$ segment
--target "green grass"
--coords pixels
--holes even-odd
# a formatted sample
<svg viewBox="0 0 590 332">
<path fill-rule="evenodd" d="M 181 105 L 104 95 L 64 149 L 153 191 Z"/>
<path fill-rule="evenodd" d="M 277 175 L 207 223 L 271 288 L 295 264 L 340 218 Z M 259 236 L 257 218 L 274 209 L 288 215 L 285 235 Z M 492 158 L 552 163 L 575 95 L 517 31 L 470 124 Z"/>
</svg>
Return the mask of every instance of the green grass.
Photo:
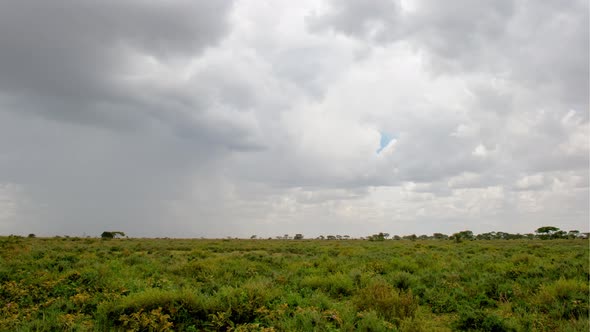
<svg viewBox="0 0 590 332">
<path fill-rule="evenodd" d="M 456 242 L 448 240 L 398 241 L 324 240 L 208 240 L 39 238 L 0 237 L 0 330 L 9 331 L 258 331 L 587 331 L 589 327 L 589 240 L 505 240 Z"/>
</svg>

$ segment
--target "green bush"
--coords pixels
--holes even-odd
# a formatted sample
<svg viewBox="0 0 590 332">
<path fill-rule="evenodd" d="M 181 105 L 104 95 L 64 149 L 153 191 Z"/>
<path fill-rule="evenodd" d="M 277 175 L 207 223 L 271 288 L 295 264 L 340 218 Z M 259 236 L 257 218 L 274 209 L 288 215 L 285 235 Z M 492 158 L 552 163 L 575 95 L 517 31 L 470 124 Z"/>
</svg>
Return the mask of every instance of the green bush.
<svg viewBox="0 0 590 332">
<path fill-rule="evenodd" d="M 465 309 L 459 313 L 459 318 L 454 322 L 453 326 L 456 331 L 474 331 L 497 332 L 507 332 L 516 331 L 516 329 L 509 325 L 502 319 L 495 315 L 486 313 L 485 311 L 479 310 Z"/>
<path fill-rule="evenodd" d="M 172 323 L 175 329 L 182 329 L 182 327 L 196 324 L 203 325 L 208 321 L 209 315 L 220 309 L 219 301 L 200 295 L 187 292 L 166 291 L 155 289 L 151 289 L 140 293 L 127 296 L 111 302 L 105 302 L 98 306 L 97 315 L 97 323 L 99 328 L 103 330 L 109 330 L 137 324 L 143 319 L 152 320 L 159 322 L 164 325 L 168 322 Z M 164 315 L 169 315 L 164 322 Z"/>
<path fill-rule="evenodd" d="M 338 273 L 333 275 L 327 276 L 312 276 L 304 277 L 299 284 L 302 289 L 307 287 L 316 290 L 318 289 L 323 291 L 332 296 L 337 297 L 346 296 L 351 294 L 354 287 L 353 280 L 347 276 L 342 273 Z"/>
<path fill-rule="evenodd" d="M 383 280 L 377 280 L 359 291 L 354 301 L 359 311 L 368 311 L 373 310 L 387 320 L 394 322 L 398 322 L 408 317 L 414 317 L 418 307 L 418 300 L 413 296 L 411 291 L 399 291 L 394 288 Z"/>
<path fill-rule="evenodd" d="M 583 317 L 588 317 L 589 313 L 589 303 L 588 299 L 589 289 L 589 283 L 571 279 L 560 279 L 555 282 L 542 285 L 534 299 L 535 303 L 542 312 L 548 314 L 555 319 L 561 319 L 568 320 L 577 319 Z"/>
<path fill-rule="evenodd" d="M 401 272 L 397 272 L 391 277 L 391 281 L 394 287 L 398 288 L 397 289 L 405 291 L 408 290 L 414 285 L 415 281 L 413 275 L 409 273 L 404 271 L 399 271 Z"/>
<path fill-rule="evenodd" d="M 391 323 L 383 320 L 375 311 L 365 311 L 358 314 L 359 320 L 358 318 L 357 324 L 355 330 L 365 332 L 379 332 L 394 331 L 396 330 L 395 326 Z"/>
</svg>

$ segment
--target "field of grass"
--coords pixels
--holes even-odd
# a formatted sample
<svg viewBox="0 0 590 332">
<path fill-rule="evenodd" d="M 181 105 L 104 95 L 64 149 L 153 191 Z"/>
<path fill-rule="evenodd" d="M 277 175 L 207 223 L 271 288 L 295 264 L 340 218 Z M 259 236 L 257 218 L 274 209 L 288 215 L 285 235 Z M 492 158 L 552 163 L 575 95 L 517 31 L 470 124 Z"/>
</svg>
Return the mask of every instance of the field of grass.
<svg viewBox="0 0 590 332">
<path fill-rule="evenodd" d="M 392 241 L 375 242 L 356 240 L 215 240 L 48 238 L 0 237 L 0 329 L 8 331 L 314 331 L 583 331 L 589 330 L 589 240 L 506 240 L 453 242 L 448 240 Z"/>
</svg>

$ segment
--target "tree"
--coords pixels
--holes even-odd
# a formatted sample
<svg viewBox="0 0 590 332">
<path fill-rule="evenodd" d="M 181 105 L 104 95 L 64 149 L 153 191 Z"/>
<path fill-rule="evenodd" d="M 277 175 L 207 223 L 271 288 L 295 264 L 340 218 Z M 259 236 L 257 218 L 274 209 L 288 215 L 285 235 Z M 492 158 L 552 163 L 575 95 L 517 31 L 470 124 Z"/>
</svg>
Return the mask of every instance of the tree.
<svg viewBox="0 0 590 332">
<path fill-rule="evenodd" d="M 369 241 L 384 241 L 385 239 L 384 233 L 380 232 L 379 234 L 375 234 L 368 237 Z"/>
<path fill-rule="evenodd" d="M 452 239 L 457 243 L 459 243 L 463 241 L 464 240 L 471 240 L 475 239 L 475 238 L 472 231 L 468 230 L 467 230 L 456 233 L 455 233 L 449 238 Z"/>
<path fill-rule="evenodd" d="M 416 241 L 418 237 L 417 236 L 416 234 L 410 234 L 412 235 L 408 235 L 401 237 L 406 240 Z"/>
<path fill-rule="evenodd" d="M 125 233 L 120 231 L 105 231 L 101 234 L 101 238 L 104 239 L 111 239 L 115 238 L 119 236 L 124 237 L 125 235 Z"/>
<path fill-rule="evenodd" d="M 28 234 L 28 238 L 34 238 L 37 236 L 35 234 L 31 233 L 32 234 Z"/>
<path fill-rule="evenodd" d="M 580 236 L 580 232 L 577 230 L 570 230 L 568 233 L 568 238 L 572 238 L 570 239 L 576 238 Z"/>
<path fill-rule="evenodd" d="M 304 238 L 302 234 L 296 234 L 294 237 L 295 240 L 302 240 Z"/>
<path fill-rule="evenodd" d="M 472 231 L 468 230 L 466 230 L 459 233 L 460 235 L 461 233 L 462 238 L 469 240 L 473 240 L 474 239 L 474 235 Z"/>
<path fill-rule="evenodd" d="M 257 236 L 255 235 L 253 235 L 249 238 L 253 240 L 257 238 Z"/>
<path fill-rule="evenodd" d="M 539 228 L 534 232 L 539 233 L 543 233 L 545 234 L 554 232 L 559 230 L 559 228 L 552 226 L 544 226 Z"/>
<path fill-rule="evenodd" d="M 559 228 L 552 226 L 545 226 L 538 228 L 535 232 L 539 238 L 544 240 L 552 238 L 552 235 L 560 230 Z"/>
<path fill-rule="evenodd" d="M 498 231 L 500 232 L 496 232 L 496 238 L 501 239 L 505 239 L 503 240 L 509 239 L 511 234 L 504 232 Z"/>
<path fill-rule="evenodd" d="M 434 239 L 441 240 L 439 239 L 444 239 L 448 238 L 448 236 L 444 234 L 440 233 L 434 233 L 433 236 Z"/>
</svg>

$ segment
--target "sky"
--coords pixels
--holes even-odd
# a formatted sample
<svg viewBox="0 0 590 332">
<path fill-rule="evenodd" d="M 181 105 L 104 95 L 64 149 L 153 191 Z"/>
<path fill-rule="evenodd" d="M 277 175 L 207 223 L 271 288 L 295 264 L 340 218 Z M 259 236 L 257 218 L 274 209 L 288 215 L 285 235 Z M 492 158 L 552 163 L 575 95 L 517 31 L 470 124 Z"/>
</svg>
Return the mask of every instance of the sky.
<svg viewBox="0 0 590 332">
<path fill-rule="evenodd" d="M 98 236 L 105 230 L 120 230 L 132 237 L 265 237 L 301 233 L 307 238 L 330 234 L 364 236 L 380 232 L 403 235 L 461 231 L 529 233 L 544 225 L 589 231 L 589 10 L 587 0 L 485 0 L 321 0 L 224 0 L 101 0 L 0 0 L 0 235 L 16 234 Z"/>
</svg>

